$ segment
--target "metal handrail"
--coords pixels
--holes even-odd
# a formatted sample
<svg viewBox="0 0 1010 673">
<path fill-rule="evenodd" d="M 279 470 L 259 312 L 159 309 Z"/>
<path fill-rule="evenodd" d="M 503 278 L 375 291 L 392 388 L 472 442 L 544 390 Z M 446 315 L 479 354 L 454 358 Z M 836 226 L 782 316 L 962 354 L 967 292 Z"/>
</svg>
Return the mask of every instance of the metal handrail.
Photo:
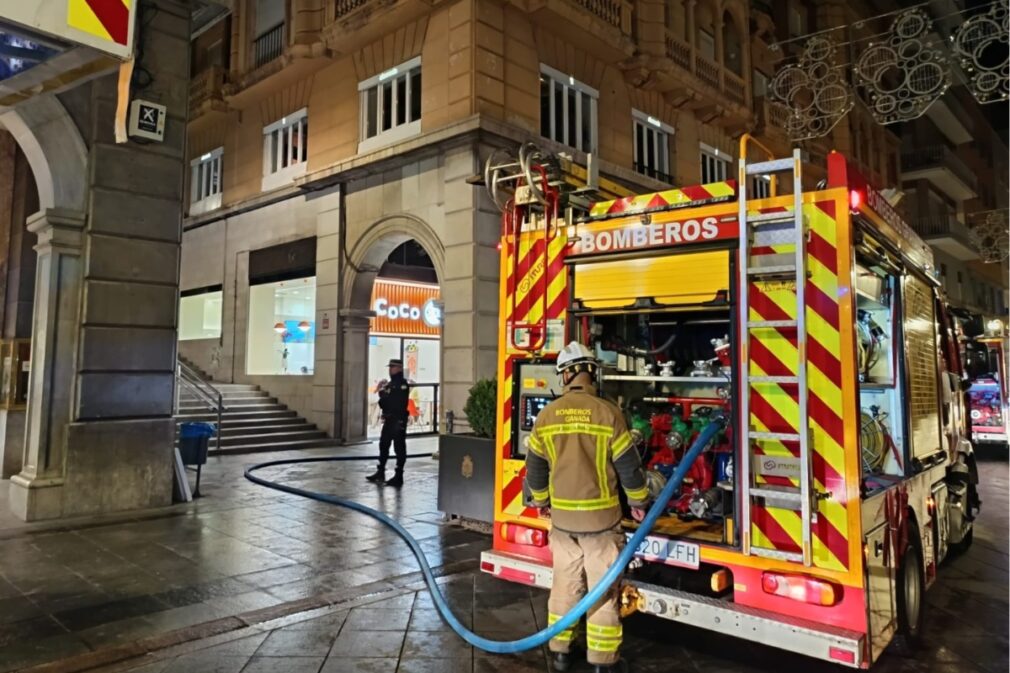
<svg viewBox="0 0 1010 673">
<path fill-rule="evenodd" d="M 216 412 L 217 420 L 217 428 L 215 434 L 215 450 L 219 450 L 221 446 L 221 437 L 223 433 L 222 417 L 226 408 L 223 402 L 223 394 L 209 380 L 205 378 L 195 369 L 186 364 L 181 359 L 177 361 L 177 380 L 179 384 L 176 388 L 175 411 L 178 415 L 180 407 L 180 392 L 183 387 L 194 393 L 196 397 L 210 408 L 212 412 Z"/>
</svg>

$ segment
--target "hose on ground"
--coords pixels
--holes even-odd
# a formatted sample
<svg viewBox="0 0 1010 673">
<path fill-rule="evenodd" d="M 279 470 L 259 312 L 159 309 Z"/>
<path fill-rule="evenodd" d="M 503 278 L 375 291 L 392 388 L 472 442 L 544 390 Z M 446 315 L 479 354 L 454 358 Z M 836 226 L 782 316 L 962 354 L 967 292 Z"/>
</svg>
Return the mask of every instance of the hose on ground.
<svg viewBox="0 0 1010 673">
<path fill-rule="evenodd" d="M 250 466 L 244 472 L 246 479 L 264 487 L 361 512 L 385 524 L 404 540 L 416 558 L 438 611 L 447 624 L 469 644 L 484 651 L 500 654 L 518 653 L 541 646 L 562 632 L 574 626 L 578 621 L 608 590 L 626 568 L 639 545 L 653 527 L 684 478 L 688 470 L 704 449 L 725 426 L 726 418 L 719 416 L 703 429 L 683 457 L 675 471 L 618 557 L 595 586 L 566 614 L 554 624 L 531 635 L 512 641 L 496 641 L 485 638 L 466 628 L 451 611 L 419 543 L 399 522 L 384 513 L 352 500 L 324 493 L 316 492 L 268 480 L 253 474 L 258 471 L 272 467 L 327 462 L 374 460 L 374 456 L 334 456 L 270 461 Z M 409 454 L 408 458 L 429 457 L 431 453 Z"/>
</svg>

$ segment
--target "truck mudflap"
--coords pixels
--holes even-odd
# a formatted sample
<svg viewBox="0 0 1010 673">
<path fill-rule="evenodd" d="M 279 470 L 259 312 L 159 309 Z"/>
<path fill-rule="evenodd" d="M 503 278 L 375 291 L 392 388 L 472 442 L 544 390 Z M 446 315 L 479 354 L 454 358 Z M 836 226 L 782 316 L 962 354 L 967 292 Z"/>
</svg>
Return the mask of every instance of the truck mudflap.
<svg viewBox="0 0 1010 673">
<path fill-rule="evenodd" d="M 733 603 L 728 601 L 670 589 L 657 585 L 629 580 L 624 583 L 626 598 L 629 592 L 637 595 L 637 611 L 672 621 L 725 634 L 853 668 L 865 668 L 871 663 L 864 660 L 865 634 Z M 552 569 L 538 561 L 511 554 L 489 550 L 481 554 L 481 570 L 502 579 L 548 589 L 552 581 Z"/>
</svg>

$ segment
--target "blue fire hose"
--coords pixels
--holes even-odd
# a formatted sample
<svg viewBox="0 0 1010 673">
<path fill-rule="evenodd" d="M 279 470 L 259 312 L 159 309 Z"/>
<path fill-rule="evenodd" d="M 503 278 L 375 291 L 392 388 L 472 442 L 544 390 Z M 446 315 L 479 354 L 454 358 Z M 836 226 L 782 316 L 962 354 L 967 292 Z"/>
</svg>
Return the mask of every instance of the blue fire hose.
<svg viewBox="0 0 1010 673">
<path fill-rule="evenodd" d="M 703 429 L 683 457 L 673 475 L 657 497 L 647 514 L 618 557 L 595 586 L 566 614 L 554 624 L 536 633 L 514 641 L 495 641 L 479 636 L 462 625 L 451 611 L 437 583 L 420 545 L 402 525 L 384 513 L 354 501 L 327 494 L 315 492 L 271 481 L 255 476 L 254 472 L 271 467 L 322 462 L 373 460 L 372 456 L 343 456 L 271 461 L 251 466 L 245 470 L 245 477 L 258 485 L 361 512 L 387 525 L 407 543 L 417 560 L 438 611 L 451 628 L 469 644 L 484 651 L 502 654 L 517 653 L 541 646 L 562 632 L 574 626 L 590 607 L 597 603 L 631 561 L 635 551 L 662 514 L 665 506 L 681 483 L 690 467 L 705 448 L 725 426 L 726 420 L 719 416 Z M 410 454 L 408 458 L 426 457 L 432 454 Z"/>
</svg>

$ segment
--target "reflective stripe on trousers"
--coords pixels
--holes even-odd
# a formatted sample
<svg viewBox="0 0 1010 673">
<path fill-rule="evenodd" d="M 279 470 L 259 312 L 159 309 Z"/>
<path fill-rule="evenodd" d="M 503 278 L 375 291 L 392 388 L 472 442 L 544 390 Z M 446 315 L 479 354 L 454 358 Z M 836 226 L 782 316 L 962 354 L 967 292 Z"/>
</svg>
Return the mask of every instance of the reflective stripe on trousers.
<svg viewBox="0 0 1010 673">
<path fill-rule="evenodd" d="M 595 585 L 617 557 L 624 545 L 624 535 L 617 529 L 605 533 L 575 536 L 559 531 L 550 532 L 550 546 L 553 557 L 553 581 L 548 606 L 550 623 L 554 623 L 572 608 L 585 593 L 588 586 Z M 618 661 L 622 634 L 618 603 L 620 581 L 618 580 L 598 603 L 587 612 L 587 658 L 590 664 L 605 665 Z M 569 629 L 549 643 L 552 652 L 568 652 L 575 634 Z"/>
</svg>

